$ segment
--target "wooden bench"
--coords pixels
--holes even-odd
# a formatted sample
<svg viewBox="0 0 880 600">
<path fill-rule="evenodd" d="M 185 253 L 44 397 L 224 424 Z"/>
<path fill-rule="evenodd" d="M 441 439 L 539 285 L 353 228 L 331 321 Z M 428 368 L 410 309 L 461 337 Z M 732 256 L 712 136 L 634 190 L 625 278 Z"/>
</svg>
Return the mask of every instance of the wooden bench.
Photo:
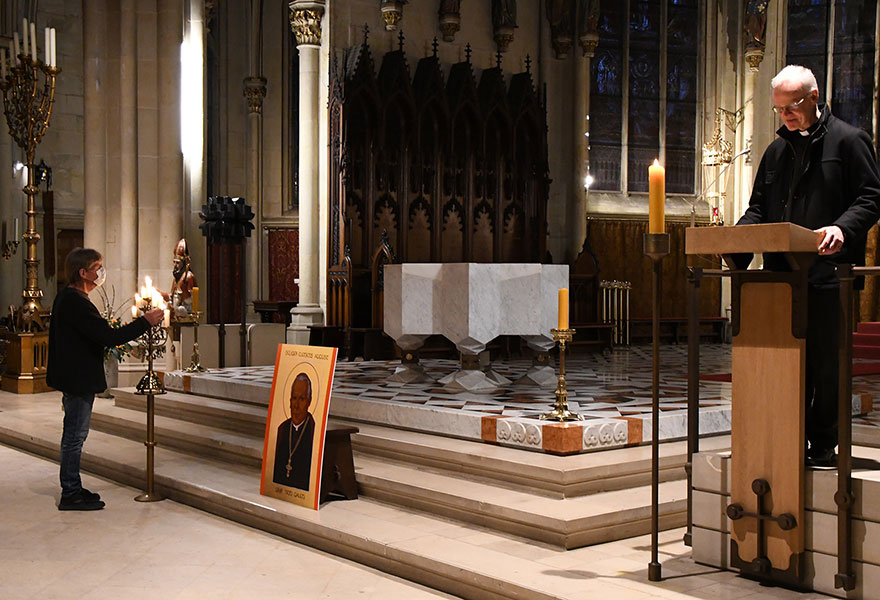
<svg viewBox="0 0 880 600">
<path fill-rule="evenodd" d="M 677 345 L 681 340 L 687 338 L 687 317 L 660 317 L 661 340 L 666 332 Z M 704 325 L 711 328 L 713 340 L 723 344 L 725 340 L 725 329 L 728 322 L 728 318 L 721 316 L 701 317 L 699 321 L 701 332 Z M 632 339 L 650 338 L 652 322 L 652 318 L 636 318 L 629 321 Z M 641 335 L 647 327 L 647 336 Z"/>
<path fill-rule="evenodd" d="M 354 468 L 350 435 L 360 431 L 357 427 L 334 424 L 328 424 L 326 433 L 319 503 L 326 501 L 330 493 L 338 493 L 346 499 L 358 499 Z"/>
</svg>

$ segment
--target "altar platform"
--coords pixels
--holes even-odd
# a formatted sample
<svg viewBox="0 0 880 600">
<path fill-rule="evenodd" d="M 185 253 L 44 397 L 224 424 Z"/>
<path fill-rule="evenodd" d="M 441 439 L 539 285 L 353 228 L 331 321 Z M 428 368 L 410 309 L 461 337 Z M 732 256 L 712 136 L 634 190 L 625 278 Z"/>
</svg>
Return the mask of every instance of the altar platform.
<svg viewBox="0 0 880 600">
<path fill-rule="evenodd" d="M 389 381 L 400 361 L 338 362 L 330 402 L 330 415 L 338 418 L 554 454 L 565 455 L 647 444 L 651 439 L 651 347 L 637 346 L 605 353 L 567 358 L 566 378 L 569 407 L 585 417 L 581 422 L 558 423 L 540 420 L 539 416 L 553 408 L 554 388 L 508 384 L 491 393 L 452 392 L 437 383 L 398 383 Z M 268 406 L 273 374 L 273 366 L 214 369 L 197 375 L 178 371 L 166 373 L 163 380 L 169 390 L 223 399 L 233 399 L 261 406 Z M 682 440 L 687 435 L 687 346 L 661 346 L 661 412 L 659 428 L 661 441 Z M 729 435 L 731 383 L 724 381 L 700 380 L 700 435 Z M 880 374 L 855 378 L 852 403 L 857 422 L 856 439 L 861 444 L 870 429 L 880 426 L 880 417 L 871 416 L 873 398 L 880 398 Z M 710 375 L 730 373 L 730 346 L 725 344 L 702 345 L 701 372 Z M 493 361 L 492 370 L 514 382 L 532 366 L 530 360 Z M 431 359 L 420 362 L 428 375 L 436 381 L 458 369 L 457 361 Z"/>
</svg>

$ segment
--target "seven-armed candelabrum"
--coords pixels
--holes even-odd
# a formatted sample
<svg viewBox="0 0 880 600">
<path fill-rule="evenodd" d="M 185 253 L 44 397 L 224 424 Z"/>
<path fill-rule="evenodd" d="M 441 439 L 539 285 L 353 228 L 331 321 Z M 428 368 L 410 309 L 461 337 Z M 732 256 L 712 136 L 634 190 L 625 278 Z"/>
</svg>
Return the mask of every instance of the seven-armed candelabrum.
<svg viewBox="0 0 880 600">
<path fill-rule="evenodd" d="M 167 329 L 170 325 L 170 314 L 159 292 L 152 287 L 151 279 L 147 277 L 145 286 L 141 288 L 141 294 L 135 294 L 135 303 L 132 307 L 132 316 L 136 317 L 155 308 L 162 308 L 165 313 L 163 323 L 151 327 L 136 340 L 147 361 L 148 370 L 136 386 L 136 395 L 147 395 L 147 427 L 145 444 L 147 453 L 146 460 L 146 491 L 134 499 L 140 502 L 150 502 L 164 499 L 154 492 L 154 460 L 155 438 L 154 434 L 155 396 L 165 394 L 164 385 L 154 371 L 154 360 L 164 355 L 167 338 Z"/>
<path fill-rule="evenodd" d="M 26 162 L 27 185 L 22 189 L 27 196 L 26 227 L 23 237 L 27 247 L 25 260 L 26 270 L 26 286 L 23 292 L 24 301 L 16 320 L 17 329 L 24 331 L 40 331 L 46 328 L 48 313 L 41 305 L 42 292 L 38 283 L 38 260 L 36 247 L 40 237 L 36 228 L 35 196 L 39 192 L 35 182 L 34 158 L 36 149 L 48 127 L 54 102 L 56 77 L 60 71 L 55 62 L 55 29 L 45 28 L 45 60 L 38 59 L 35 25 L 24 20 L 24 49 L 20 48 L 18 32 L 15 32 L 9 47 L 9 64 L 5 49 L 0 50 L 0 89 L 3 95 L 4 111 L 11 136 L 25 154 Z"/>
</svg>

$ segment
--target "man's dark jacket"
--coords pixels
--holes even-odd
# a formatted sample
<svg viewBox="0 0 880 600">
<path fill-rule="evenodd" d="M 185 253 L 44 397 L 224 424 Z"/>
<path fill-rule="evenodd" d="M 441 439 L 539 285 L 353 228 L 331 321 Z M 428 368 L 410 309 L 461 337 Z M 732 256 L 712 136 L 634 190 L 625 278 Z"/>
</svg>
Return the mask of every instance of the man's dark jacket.
<svg viewBox="0 0 880 600">
<path fill-rule="evenodd" d="M 72 394 L 87 394 L 100 393 L 106 389 L 103 362 L 104 348 L 114 347 L 134 339 L 146 332 L 150 325 L 143 316 L 129 324 L 115 329 L 110 326 L 84 292 L 72 287 L 65 287 L 57 295 L 53 305 L 49 334 L 49 349 L 47 371 L 47 384 L 58 390 Z"/>
<path fill-rule="evenodd" d="M 795 153 L 793 144 L 801 134 L 782 126 L 777 132 L 778 136 L 765 151 L 758 170 L 748 209 L 737 224 L 791 222 L 813 230 L 832 225 L 839 226 L 844 235 L 844 244 L 838 254 L 819 256 L 810 270 L 809 279 L 811 287 L 832 287 L 840 285 L 834 269 L 837 263 L 864 264 L 867 232 L 880 216 L 880 175 L 871 139 L 867 133 L 848 124 L 833 116 L 827 106 L 823 106 L 816 130 L 810 138 L 802 169 L 794 174 Z M 779 257 L 765 256 L 765 265 L 772 270 L 779 261 Z M 780 264 L 778 270 L 788 270 Z"/>
</svg>

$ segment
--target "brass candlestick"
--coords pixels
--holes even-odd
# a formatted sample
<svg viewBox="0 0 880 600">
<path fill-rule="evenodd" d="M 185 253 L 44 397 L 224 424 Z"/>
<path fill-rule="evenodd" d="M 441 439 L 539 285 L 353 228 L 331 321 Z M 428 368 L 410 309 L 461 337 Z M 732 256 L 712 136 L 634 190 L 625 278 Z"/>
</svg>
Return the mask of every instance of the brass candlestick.
<svg viewBox="0 0 880 600">
<path fill-rule="evenodd" d="M 22 331 L 33 332 L 42 331 L 48 327 L 48 311 L 41 307 L 42 292 L 39 287 L 37 245 L 40 238 L 36 228 L 35 197 L 39 191 L 35 183 L 35 172 L 34 163 L 35 151 L 48 127 L 54 102 L 56 77 L 61 70 L 56 66 L 48 65 L 26 52 L 17 56 L 8 73 L 0 82 L 0 89 L 3 95 L 4 111 L 11 136 L 24 153 L 26 158 L 27 185 L 22 189 L 27 196 L 26 229 L 23 238 L 27 247 L 25 260 L 26 270 L 26 286 L 22 293 L 24 301 L 15 320 Z M 3 248 L 5 256 L 9 248 Z M 17 239 L 12 242 L 17 246 Z"/>
<path fill-rule="evenodd" d="M 199 323 L 201 311 L 192 311 L 188 316 L 178 318 L 178 323 L 185 325 L 191 325 L 194 329 L 194 336 L 193 349 L 191 357 L 191 364 L 183 372 L 192 373 L 204 372 L 208 370 L 200 365 L 200 359 L 198 337 Z"/>
<path fill-rule="evenodd" d="M 136 386 L 136 395 L 147 395 L 147 427 L 145 444 L 146 448 L 146 489 L 144 493 L 134 498 L 138 502 L 151 502 L 165 499 L 154 492 L 154 450 L 156 445 L 154 431 L 155 403 L 154 395 L 161 395 L 166 393 L 163 383 L 156 374 L 153 368 L 154 358 L 159 358 L 164 354 L 167 335 L 165 328 L 158 324 L 149 328 L 137 341 L 147 357 L 148 365 L 148 370 Z M 152 300 L 145 297 L 141 309 L 144 313 L 152 309 Z"/>
<path fill-rule="evenodd" d="M 670 236 L 666 233 L 649 233 L 644 235 L 643 246 L 645 255 L 651 258 L 653 265 L 652 292 L 652 336 L 653 340 L 652 375 L 652 459 L 651 559 L 648 568 L 649 581 L 658 581 L 662 580 L 661 567 L 658 558 L 659 528 L 659 328 L 662 261 L 670 252 Z"/>
<path fill-rule="evenodd" d="M 553 410 L 539 416 L 541 420 L 550 420 L 562 422 L 567 421 L 576 421 L 583 420 L 583 416 L 569 410 L 567 403 L 567 391 L 565 383 L 565 348 L 567 343 L 572 341 L 575 329 L 551 329 L 554 341 L 558 342 L 559 346 L 560 368 L 560 373 L 557 388 L 555 392 L 556 399 Z"/>
<path fill-rule="evenodd" d="M 15 254 L 20 243 L 20 239 L 14 239 L 9 241 L 3 240 L 2 245 L 2 255 L 5 260 L 9 260 Z"/>
</svg>

